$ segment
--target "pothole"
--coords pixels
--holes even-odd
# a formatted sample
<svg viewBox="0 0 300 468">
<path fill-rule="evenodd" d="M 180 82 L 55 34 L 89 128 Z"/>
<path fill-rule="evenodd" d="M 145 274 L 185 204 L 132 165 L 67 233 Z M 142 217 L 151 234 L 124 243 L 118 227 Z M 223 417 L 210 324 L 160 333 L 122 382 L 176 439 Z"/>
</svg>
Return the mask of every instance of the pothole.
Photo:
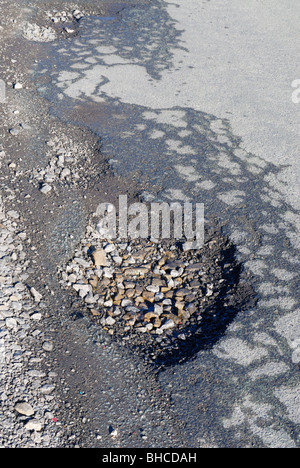
<svg viewBox="0 0 300 468">
<path fill-rule="evenodd" d="M 84 306 L 90 317 L 109 334 L 120 342 L 141 355 L 147 360 L 160 366 L 166 366 L 182 362 L 190 358 L 201 349 L 211 346 L 220 338 L 238 311 L 250 304 L 254 297 L 253 291 L 249 283 L 241 278 L 241 267 L 236 260 L 234 247 L 228 239 L 215 229 L 206 230 L 206 242 L 200 250 L 184 250 L 184 241 L 165 240 L 158 242 L 148 239 L 135 239 L 124 241 L 103 241 L 96 230 L 89 225 L 85 236 L 71 261 L 62 267 L 59 272 L 61 285 L 75 295 Z"/>
</svg>

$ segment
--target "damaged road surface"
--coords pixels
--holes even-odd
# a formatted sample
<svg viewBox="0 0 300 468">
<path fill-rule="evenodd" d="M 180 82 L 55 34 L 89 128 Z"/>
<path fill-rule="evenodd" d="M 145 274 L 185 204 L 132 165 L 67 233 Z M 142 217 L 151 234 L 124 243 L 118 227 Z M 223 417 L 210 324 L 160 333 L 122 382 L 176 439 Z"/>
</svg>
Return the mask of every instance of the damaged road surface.
<svg viewBox="0 0 300 468">
<path fill-rule="evenodd" d="M 299 447 L 300 353 L 299 275 L 299 213 L 300 207 L 298 150 L 299 112 L 291 84 L 297 79 L 296 52 L 298 2 L 289 0 L 268 8 L 267 2 L 216 2 L 147 0 L 64 2 L 62 1 L 1 1 L 0 43 L 1 47 L 0 82 L 1 131 L 0 164 L 0 447 L 162 448 L 247 447 L 290 448 Z M 120 195 L 126 195 L 130 204 L 204 203 L 205 213 L 205 242 L 202 248 L 189 251 L 182 240 L 100 238 L 98 205 L 117 206 Z"/>
</svg>

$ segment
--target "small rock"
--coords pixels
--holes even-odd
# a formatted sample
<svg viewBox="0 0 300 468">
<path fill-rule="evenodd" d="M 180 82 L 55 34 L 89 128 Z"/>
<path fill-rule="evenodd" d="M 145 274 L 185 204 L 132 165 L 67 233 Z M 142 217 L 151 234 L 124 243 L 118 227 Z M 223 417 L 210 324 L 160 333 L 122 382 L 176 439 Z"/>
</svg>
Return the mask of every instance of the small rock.
<svg viewBox="0 0 300 468">
<path fill-rule="evenodd" d="M 78 10 L 74 10 L 73 13 L 73 17 L 78 20 L 82 18 L 83 16 L 83 14 Z"/>
<path fill-rule="evenodd" d="M 160 287 L 158 286 L 152 285 L 150 285 L 146 287 L 146 290 L 150 292 L 157 293 L 161 292 L 160 291 Z"/>
<path fill-rule="evenodd" d="M 138 267 L 134 268 L 130 268 L 126 269 L 124 273 L 126 277 L 127 276 L 144 276 L 149 272 L 149 268 L 145 267 Z"/>
<path fill-rule="evenodd" d="M 13 136 L 18 136 L 20 134 L 21 130 L 16 128 L 11 128 L 10 130 L 9 128 L 9 133 Z"/>
<path fill-rule="evenodd" d="M 135 294 L 135 292 L 136 294 L 135 289 L 127 289 L 125 295 L 126 293 L 126 297 L 128 298 L 132 298 Z"/>
<path fill-rule="evenodd" d="M 35 301 L 35 302 L 39 303 L 42 299 L 43 296 L 33 287 L 30 290 L 30 292 Z"/>
<path fill-rule="evenodd" d="M 19 90 L 23 88 L 23 85 L 19 82 L 18 82 L 14 84 L 13 87 L 14 89 Z"/>
<path fill-rule="evenodd" d="M 184 297 L 190 293 L 190 291 L 188 289 L 184 288 L 180 289 L 176 291 L 176 296 L 180 297 Z"/>
<path fill-rule="evenodd" d="M 55 385 L 47 384 L 43 385 L 40 389 L 40 393 L 44 395 L 48 395 L 52 393 L 54 391 L 55 387 Z"/>
<path fill-rule="evenodd" d="M 175 306 L 179 311 L 183 310 L 185 306 L 184 302 L 179 302 L 178 300 L 175 304 Z"/>
<path fill-rule="evenodd" d="M 137 332 L 142 333 L 146 333 L 147 332 L 147 328 L 145 327 L 140 327 L 142 326 L 136 328 L 136 330 Z"/>
<path fill-rule="evenodd" d="M 38 378 L 40 379 L 46 376 L 45 372 L 35 369 L 28 371 L 28 375 L 32 378 Z"/>
<path fill-rule="evenodd" d="M 105 305 L 103 306 L 109 308 L 113 306 L 113 301 L 114 300 L 110 299 L 106 301 L 105 301 L 103 305 Z"/>
<path fill-rule="evenodd" d="M 122 257 L 118 256 L 114 256 L 113 259 L 113 260 L 116 264 L 120 266 L 123 262 L 123 261 Z"/>
<path fill-rule="evenodd" d="M 51 186 L 47 184 L 43 184 L 41 188 L 40 187 L 40 192 L 43 194 L 47 194 L 51 192 L 52 191 L 52 187 Z"/>
<path fill-rule="evenodd" d="M 140 312 L 140 309 L 134 306 L 130 306 L 126 307 L 126 312 L 133 314 L 136 314 Z"/>
<path fill-rule="evenodd" d="M 149 302 L 153 303 L 155 298 L 154 299 L 154 294 L 153 292 L 149 292 L 145 291 L 142 295 L 143 299 Z"/>
<path fill-rule="evenodd" d="M 106 324 L 110 326 L 113 326 L 115 324 L 116 320 L 111 317 L 108 317 L 106 320 Z"/>
<path fill-rule="evenodd" d="M 120 307 L 115 307 L 114 312 L 113 311 L 114 316 L 118 316 L 122 314 L 122 311 Z"/>
<path fill-rule="evenodd" d="M 41 431 L 43 427 L 40 421 L 36 419 L 32 419 L 25 424 L 25 428 L 26 430 L 39 432 Z"/>
<path fill-rule="evenodd" d="M 18 324 L 16 320 L 17 319 L 11 318 L 7 318 L 5 322 L 6 327 L 10 329 L 16 329 L 18 328 Z"/>
<path fill-rule="evenodd" d="M 144 316 L 144 321 L 148 322 L 153 318 L 157 318 L 157 315 L 153 312 L 147 312 Z"/>
<path fill-rule="evenodd" d="M 33 415 L 34 413 L 34 411 L 32 407 L 29 403 L 25 402 L 20 402 L 15 405 L 15 409 L 18 413 L 28 417 Z"/>
<path fill-rule="evenodd" d="M 61 173 L 60 176 L 61 179 L 63 179 L 71 175 L 71 172 L 69 168 L 64 168 Z"/>
<path fill-rule="evenodd" d="M 114 251 L 116 248 L 114 244 L 107 244 L 104 249 L 104 250 L 106 253 L 110 253 Z"/>
<path fill-rule="evenodd" d="M 70 34 L 74 33 L 75 31 L 76 30 L 66 27 L 64 28 L 67 33 Z"/>
<path fill-rule="evenodd" d="M 180 275 L 180 273 L 176 270 L 171 270 L 171 274 L 172 278 L 178 278 Z"/>
<path fill-rule="evenodd" d="M 90 266 L 91 266 L 89 262 L 88 262 L 82 258 L 75 257 L 74 260 L 75 262 L 79 264 L 84 268 L 90 268 Z"/>
<path fill-rule="evenodd" d="M 104 278 L 108 279 L 112 279 L 114 275 L 114 270 L 111 268 L 104 268 L 103 272 Z"/>
<path fill-rule="evenodd" d="M 15 219 L 18 219 L 19 217 L 19 216 L 18 212 L 14 210 L 11 210 L 7 212 L 7 215 Z"/>
<path fill-rule="evenodd" d="M 129 299 L 123 299 L 122 303 L 121 304 L 122 307 L 128 307 L 133 305 L 132 301 Z"/>
<path fill-rule="evenodd" d="M 197 308 L 196 304 L 193 303 L 189 303 L 186 307 L 187 312 L 191 313 L 189 314 L 191 315 L 195 313 L 197 309 Z"/>
<path fill-rule="evenodd" d="M 159 316 L 163 313 L 163 307 L 159 306 L 161 305 L 156 304 L 154 307 L 154 313 Z M 171 303 L 172 305 L 172 302 Z"/>
<path fill-rule="evenodd" d="M 30 317 L 31 319 L 37 321 L 41 320 L 42 316 L 42 314 L 37 312 L 37 313 L 32 314 Z"/>
<path fill-rule="evenodd" d="M 91 291 L 92 293 L 92 289 L 91 285 L 87 284 L 83 284 L 75 283 L 77 284 L 73 284 L 73 288 L 78 292 L 81 298 L 85 298 Z"/>
<path fill-rule="evenodd" d="M 95 265 L 96 266 L 100 266 L 104 267 L 107 266 L 107 260 L 105 251 L 102 249 L 97 249 L 99 250 L 95 250 L 92 254 L 93 261 Z"/>
<path fill-rule="evenodd" d="M 44 351 L 51 352 L 53 350 L 54 346 L 52 342 L 48 341 L 47 341 L 43 343 L 42 347 Z"/>
<path fill-rule="evenodd" d="M 97 317 L 101 315 L 101 314 L 98 310 L 94 309 L 90 309 L 90 311 L 92 315 L 92 316 Z"/>
<path fill-rule="evenodd" d="M 164 330 L 170 329 L 175 327 L 175 324 L 173 320 L 170 319 L 166 321 L 166 323 L 161 326 L 161 329 Z"/>
<path fill-rule="evenodd" d="M 85 298 L 85 303 L 90 304 L 95 304 L 96 300 L 97 302 L 97 297 L 95 296 L 90 292 Z"/>
<path fill-rule="evenodd" d="M 156 293 L 155 296 L 155 301 L 159 301 L 163 300 L 165 296 L 164 295 L 163 293 Z"/>
</svg>

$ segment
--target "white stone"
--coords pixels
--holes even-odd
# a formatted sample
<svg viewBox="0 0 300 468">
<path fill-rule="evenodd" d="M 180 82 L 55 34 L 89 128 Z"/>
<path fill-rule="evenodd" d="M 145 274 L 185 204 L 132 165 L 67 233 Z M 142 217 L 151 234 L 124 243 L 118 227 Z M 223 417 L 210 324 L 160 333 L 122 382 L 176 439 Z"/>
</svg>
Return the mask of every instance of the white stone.
<svg viewBox="0 0 300 468">
<path fill-rule="evenodd" d="M 292 362 L 295 364 L 299 364 L 300 362 L 300 347 L 298 348 L 294 351 L 293 350 L 292 357 Z"/>
<path fill-rule="evenodd" d="M 47 384 L 43 385 L 40 389 L 40 393 L 44 395 L 48 395 L 52 393 L 54 391 L 55 387 L 55 385 Z"/>
<path fill-rule="evenodd" d="M 82 258 L 80 258 L 76 257 L 75 259 L 74 257 L 74 261 L 82 266 L 82 267 L 86 268 L 90 268 L 90 263 Z"/>
<path fill-rule="evenodd" d="M 176 278 L 180 276 L 179 272 L 176 270 L 172 270 L 171 273 L 172 278 Z"/>
<path fill-rule="evenodd" d="M 106 324 L 110 326 L 114 325 L 116 321 L 116 320 L 111 317 L 108 317 L 106 320 Z"/>
<path fill-rule="evenodd" d="M 113 259 L 113 260 L 117 265 L 121 265 L 123 262 L 123 261 L 122 257 L 118 256 L 114 256 Z"/>
<path fill-rule="evenodd" d="M 37 321 L 41 320 L 42 316 L 42 314 L 37 312 L 38 313 L 35 313 L 31 315 L 31 319 Z"/>
<path fill-rule="evenodd" d="M 168 321 L 167 319 L 167 322 L 161 326 L 161 329 L 164 330 L 170 329 L 175 327 L 175 324 L 173 320 L 169 319 Z"/>
<path fill-rule="evenodd" d="M 105 307 L 109 308 L 113 306 L 113 300 L 111 299 L 106 301 L 105 300 L 104 305 Z"/>
<path fill-rule="evenodd" d="M 18 215 L 17 211 L 13 210 L 11 210 L 7 212 L 7 215 L 15 219 L 18 219 L 19 217 L 19 213 Z"/>
<path fill-rule="evenodd" d="M 128 307 L 133 305 L 133 302 L 129 299 L 123 299 L 121 303 L 121 306 L 124 307 Z"/>
<path fill-rule="evenodd" d="M 160 289 L 159 286 L 151 285 L 150 285 L 146 287 L 146 290 L 150 292 L 157 293 L 161 290 Z"/>
<path fill-rule="evenodd" d="M 40 192 L 44 194 L 47 194 L 51 192 L 52 191 L 52 187 L 50 185 L 46 184 L 45 184 L 40 188 Z"/>
<path fill-rule="evenodd" d="M 11 329 L 15 329 L 18 328 L 18 324 L 16 320 L 17 319 L 15 319 L 11 317 L 9 318 L 7 318 L 5 322 L 7 328 Z"/>
<path fill-rule="evenodd" d="M 43 343 L 42 347 L 44 351 L 51 352 L 53 350 L 54 346 L 52 342 L 48 341 L 47 341 Z"/>
<path fill-rule="evenodd" d="M 107 244 L 104 249 L 106 253 L 110 253 L 114 251 L 116 248 L 114 244 Z"/>
<path fill-rule="evenodd" d="M 158 315 L 159 317 L 163 312 L 163 307 L 160 306 L 156 304 L 154 307 L 154 313 Z M 171 303 L 172 305 L 172 302 Z"/>
<path fill-rule="evenodd" d="M 41 422 L 36 419 L 32 419 L 26 423 L 25 428 L 26 430 L 39 432 L 41 431 L 43 427 L 41 423 Z"/>
<path fill-rule="evenodd" d="M 73 10 L 73 17 L 78 20 L 82 18 L 83 16 L 83 15 L 79 10 L 75 10 L 74 12 Z"/>
<path fill-rule="evenodd" d="M 80 297 L 84 298 L 86 296 L 91 292 L 92 292 L 92 288 L 90 285 L 84 284 L 80 284 L 76 283 L 78 284 L 73 284 L 73 288 L 79 293 Z"/>
<path fill-rule="evenodd" d="M 30 292 L 33 297 L 35 301 L 35 302 L 39 303 L 41 301 L 43 296 L 33 287 L 30 290 Z"/>
<path fill-rule="evenodd" d="M 112 279 L 114 275 L 114 270 L 110 268 L 104 268 L 103 273 L 105 278 Z"/>
<path fill-rule="evenodd" d="M 18 413 L 30 417 L 28 416 L 32 416 L 34 413 L 34 411 L 32 407 L 29 403 L 25 402 L 20 402 L 15 405 L 15 409 Z"/>
</svg>

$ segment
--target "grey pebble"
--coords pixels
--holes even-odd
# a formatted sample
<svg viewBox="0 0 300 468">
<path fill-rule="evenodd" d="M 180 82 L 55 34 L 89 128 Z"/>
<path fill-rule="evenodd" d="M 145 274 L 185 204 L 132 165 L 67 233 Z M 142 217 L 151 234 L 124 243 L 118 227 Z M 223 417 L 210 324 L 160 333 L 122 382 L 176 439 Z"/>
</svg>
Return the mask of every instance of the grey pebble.
<svg viewBox="0 0 300 468">
<path fill-rule="evenodd" d="M 43 194 L 47 194 L 51 192 L 52 191 L 52 187 L 50 185 L 46 184 L 45 184 L 40 188 L 40 192 Z"/>
<path fill-rule="evenodd" d="M 34 411 L 32 407 L 29 403 L 25 402 L 20 402 L 15 405 L 15 409 L 18 413 L 28 417 L 33 415 L 34 413 Z"/>
<path fill-rule="evenodd" d="M 45 341 L 47 342 L 44 342 L 42 346 L 43 350 L 49 352 L 53 351 L 54 347 L 53 343 L 49 341 Z"/>
</svg>

